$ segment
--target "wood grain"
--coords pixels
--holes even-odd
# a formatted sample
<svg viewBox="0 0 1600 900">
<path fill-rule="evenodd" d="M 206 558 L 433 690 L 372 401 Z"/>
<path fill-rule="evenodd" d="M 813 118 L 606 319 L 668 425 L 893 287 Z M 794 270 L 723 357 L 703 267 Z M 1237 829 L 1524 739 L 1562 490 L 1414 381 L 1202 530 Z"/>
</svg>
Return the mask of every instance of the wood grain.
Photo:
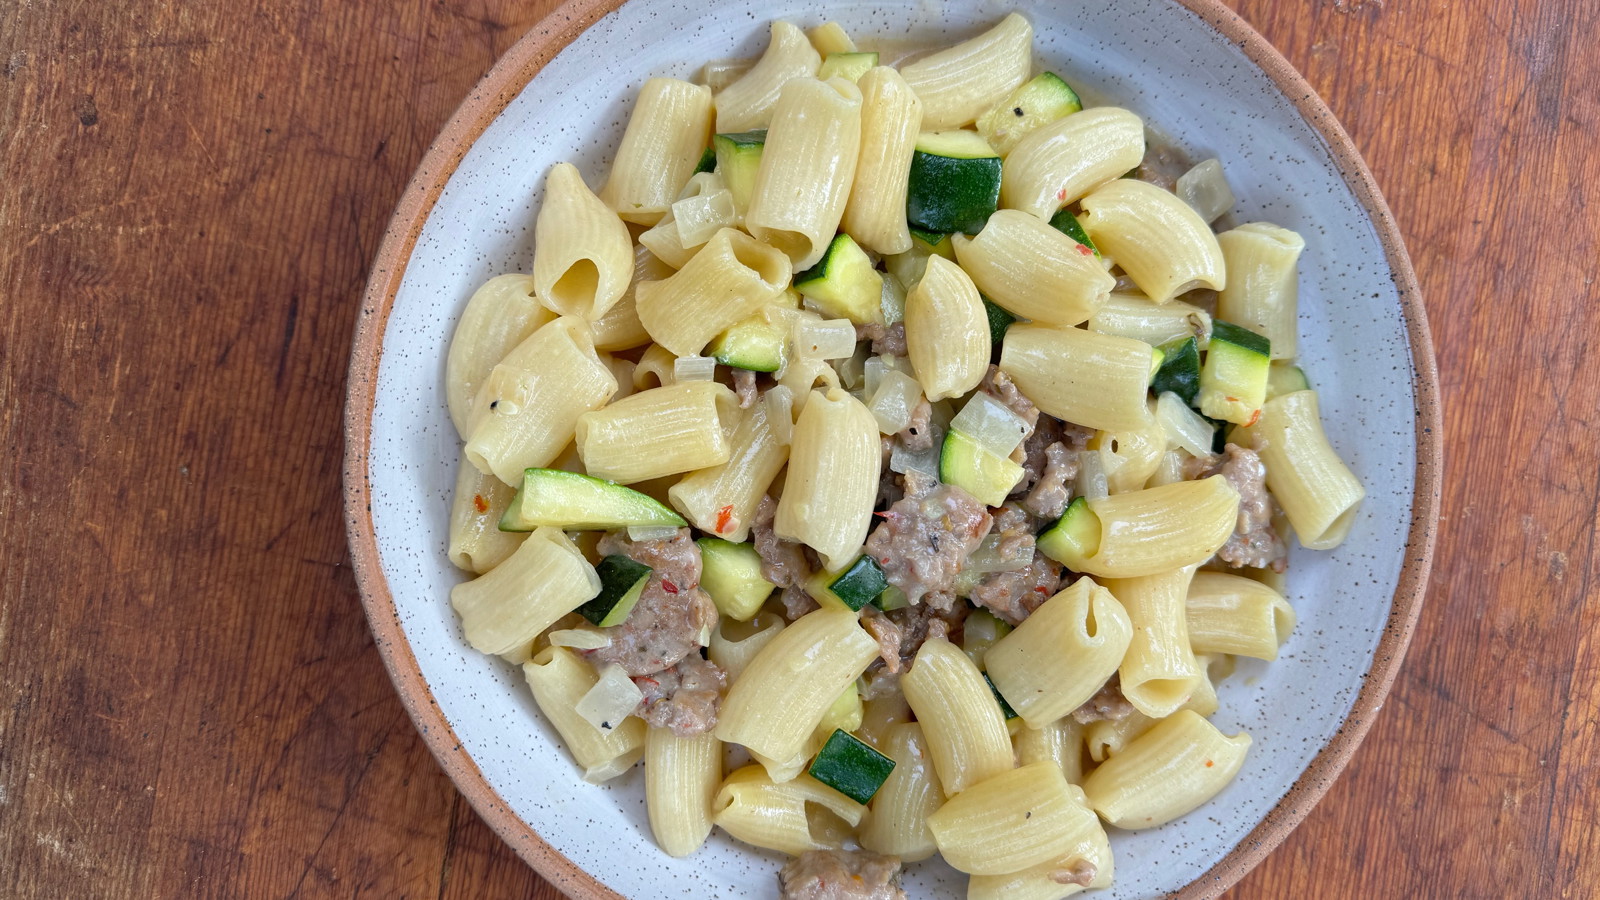
<svg viewBox="0 0 1600 900">
<path fill-rule="evenodd" d="M 482 825 L 441 774 L 410 726 L 373 650 L 347 564 L 338 496 L 344 368 L 366 270 L 387 217 L 429 141 L 476 80 L 553 3 L 489 1 L 182 4 L 15 4 L 0 14 L 0 596 L 0 892 L 5 897 L 559 897 Z M 1600 7 L 1575 0 L 1423 5 L 1396 0 L 1236 1 L 1235 6 L 1307 76 L 1362 148 L 1405 233 L 1430 310 L 1443 381 L 1447 454 L 1443 520 L 1433 583 L 1411 653 L 1385 711 L 1341 780 L 1282 847 L 1229 894 L 1238 898 L 1591 896 L 1600 877 L 1596 786 L 1600 773 L 1600 590 L 1596 586 L 1600 370 L 1584 363 L 1600 333 L 1597 238 Z"/>
</svg>

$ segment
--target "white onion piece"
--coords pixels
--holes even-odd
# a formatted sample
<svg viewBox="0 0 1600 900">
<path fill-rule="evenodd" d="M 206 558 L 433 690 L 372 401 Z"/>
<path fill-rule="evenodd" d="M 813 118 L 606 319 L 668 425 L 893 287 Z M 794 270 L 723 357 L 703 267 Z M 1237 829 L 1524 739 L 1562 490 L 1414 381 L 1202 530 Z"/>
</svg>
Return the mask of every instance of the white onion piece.
<svg viewBox="0 0 1600 900">
<path fill-rule="evenodd" d="M 880 432 L 884 434 L 895 434 L 905 429 L 909 423 L 912 412 L 921 398 L 921 385 L 900 371 L 888 370 L 880 379 L 878 387 L 867 404 L 870 411 L 878 423 Z"/>
<path fill-rule="evenodd" d="M 834 367 L 840 378 L 841 382 L 846 389 L 853 392 L 862 392 L 864 387 L 864 368 L 866 360 L 870 357 L 869 345 L 864 342 L 857 345 L 855 350 L 851 356 L 847 358 L 834 363 Z"/>
<path fill-rule="evenodd" d="M 1227 181 L 1219 159 L 1211 158 L 1199 163 L 1177 179 L 1174 191 L 1209 224 L 1230 210 L 1237 200 Z"/>
<path fill-rule="evenodd" d="M 548 636 L 551 645 L 583 650 L 592 650 L 610 646 L 612 639 L 602 631 L 592 628 L 581 627 L 577 628 L 551 631 Z"/>
<path fill-rule="evenodd" d="M 673 365 L 675 383 L 681 383 L 695 381 L 710 381 L 714 378 L 717 361 L 714 357 L 700 356 L 686 356 L 676 358 Z"/>
<path fill-rule="evenodd" d="M 914 452 L 909 450 L 899 441 L 894 442 L 889 464 L 892 471 L 903 474 L 915 470 L 936 479 L 939 471 L 938 460 L 942 442 L 936 433 L 934 442 L 928 449 Z"/>
<path fill-rule="evenodd" d="M 963 569 L 983 574 L 997 572 L 1019 571 L 1028 568 L 1034 559 L 1032 553 L 1012 554 L 1013 558 L 1007 559 L 998 549 L 1004 539 L 1003 535 L 991 533 L 982 540 L 979 545 L 969 556 Z"/>
<path fill-rule="evenodd" d="M 620 665 L 610 664 L 602 668 L 598 682 L 574 705 L 574 711 L 600 731 L 606 733 L 620 726 L 642 701 L 642 692 Z"/>
<path fill-rule="evenodd" d="M 985 392 L 979 391 L 971 397 L 950 423 L 950 429 L 961 432 L 998 457 L 1008 457 L 1022 442 L 1029 429 L 1026 421 Z"/>
<path fill-rule="evenodd" d="M 793 431 L 793 414 L 792 409 L 793 393 L 789 387 L 778 385 L 767 390 L 763 396 L 763 401 L 766 406 L 768 421 L 775 439 L 782 445 L 790 444 Z"/>
<path fill-rule="evenodd" d="M 884 272 L 882 278 L 881 307 L 886 325 L 891 325 L 903 320 L 906 300 L 908 291 L 898 278 L 891 273 Z"/>
<path fill-rule="evenodd" d="M 1170 450 L 1164 453 L 1155 470 L 1147 481 L 1145 486 L 1149 488 L 1184 481 L 1184 462 L 1187 454 L 1180 450 Z"/>
<path fill-rule="evenodd" d="M 674 202 L 671 207 L 682 245 L 687 249 L 705 244 L 720 228 L 733 226 L 738 220 L 730 191 L 724 189 L 713 193 L 688 198 Z"/>
<path fill-rule="evenodd" d="M 1077 493 L 1090 499 L 1100 499 L 1109 496 L 1108 480 L 1103 467 L 1101 453 L 1097 450 L 1085 450 L 1079 452 L 1080 467 L 1077 477 Z"/>
<path fill-rule="evenodd" d="M 1210 455 L 1215 428 L 1191 409 L 1174 393 L 1169 391 L 1161 394 L 1157 401 L 1156 413 L 1170 445 L 1181 447 L 1195 457 Z"/>
<path fill-rule="evenodd" d="M 628 526 L 627 533 L 630 541 L 638 542 L 647 541 L 668 541 L 674 539 L 678 532 L 678 526 Z"/>
<path fill-rule="evenodd" d="M 825 360 L 848 358 L 856 352 L 856 337 L 854 325 L 847 319 L 834 319 L 822 321 L 800 321 L 793 332 L 793 344 L 797 356 L 802 359 Z"/>
</svg>

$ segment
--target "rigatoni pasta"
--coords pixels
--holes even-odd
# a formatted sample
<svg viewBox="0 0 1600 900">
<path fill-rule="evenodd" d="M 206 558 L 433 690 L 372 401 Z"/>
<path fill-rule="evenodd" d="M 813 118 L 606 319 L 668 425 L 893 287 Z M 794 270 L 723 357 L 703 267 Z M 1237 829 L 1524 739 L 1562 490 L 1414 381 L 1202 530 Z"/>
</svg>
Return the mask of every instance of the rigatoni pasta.
<svg viewBox="0 0 1600 900">
<path fill-rule="evenodd" d="M 1014 147 L 1005 161 L 1000 202 L 1004 207 L 1023 211 L 1047 221 L 1061 208 L 1138 166 L 1145 153 L 1144 125 L 1138 115 L 1116 107 L 1101 107 L 1077 112 L 1035 130 Z"/>
<path fill-rule="evenodd" d="M 775 106 L 745 220 L 749 234 L 785 252 L 797 271 L 812 267 L 823 255 L 840 224 L 855 173 L 861 138 L 862 93 L 855 84 L 837 78 L 824 82 L 800 77 L 785 83 Z"/>
<path fill-rule="evenodd" d="M 977 236 L 951 235 L 958 262 L 984 294 L 1012 313 L 1031 320 L 1054 325 L 1078 325 L 1092 317 L 1109 296 L 1115 281 L 1086 247 L 1037 218 L 1015 210 L 997 210 Z"/>
<path fill-rule="evenodd" d="M 922 102 L 896 69 L 881 66 L 870 69 L 857 83 L 862 95 L 858 160 L 840 228 L 861 245 L 880 254 L 904 253 L 912 247 L 906 220 L 906 198 L 910 162 L 922 121 Z"/>
<path fill-rule="evenodd" d="M 485 379 L 502 359 L 535 331 L 556 317 L 555 313 L 540 303 L 534 292 L 534 279 L 530 275 L 506 274 L 491 279 L 474 291 L 453 332 L 446 361 L 446 390 L 450 414 L 458 434 L 463 440 L 468 437 L 473 402 Z"/>
<path fill-rule="evenodd" d="M 822 58 L 802 31 L 791 23 L 779 20 L 771 23 L 769 44 L 761 59 L 750 69 L 716 94 L 716 132 L 721 133 L 741 132 L 769 126 L 783 86 L 793 79 L 815 76 Z"/>
<path fill-rule="evenodd" d="M 552 167 L 545 184 L 545 197 L 535 224 L 534 287 L 541 302 L 557 313 L 594 321 L 602 318 L 623 295 L 631 279 L 634 266 L 631 238 L 620 217 L 591 192 L 574 166 L 565 162 Z"/>
<path fill-rule="evenodd" d="M 1032 64 L 1032 26 L 1024 16 L 1012 13 L 983 34 L 925 57 L 904 67 L 901 74 L 923 102 L 923 130 L 933 131 L 956 128 L 969 124 L 1026 80 Z"/>
<path fill-rule="evenodd" d="M 1084 228 L 1102 251 L 1112 256 L 1148 299 L 1158 303 L 1166 303 L 1183 293 L 1199 288 L 1221 290 L 1227 287 L 1227 265 L 1215 234 L 1193 209 L 1170 192 L 1141 181 L 1118 178 L 1096 189 L 1082 200 Z"/>
<path fill-rule="evenodd" d="M 612 166 L 610 175 L 599 197 L 624 220 L 645 225 L 654 225 L 665 213 L 695 170 L 712 128 L 712 98 L 710 88 L 670 78 L 652 78 L 643 84 Z"/>
</svg>

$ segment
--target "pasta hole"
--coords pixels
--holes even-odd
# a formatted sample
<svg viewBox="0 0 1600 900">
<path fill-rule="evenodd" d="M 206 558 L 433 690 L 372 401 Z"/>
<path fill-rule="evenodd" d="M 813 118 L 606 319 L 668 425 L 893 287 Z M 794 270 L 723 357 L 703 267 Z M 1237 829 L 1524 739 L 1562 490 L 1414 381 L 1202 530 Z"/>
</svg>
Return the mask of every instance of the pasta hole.
<svg viewBox="0 0 1600 900">
<path fill-rule="evenodd" d="M 813 252 L 813 244 L 810 238 L 804 234 L 796 231 L 777 229 L 762 229 L 761 239 L 782 252 L 792 261 L 797 261 L 805 258 Z M 736 256 L 740 257 L 740 262 L 756 269 L 768 283 L 781 283 L 787 280 L 791 273 L 787 271 L 780 273 L 766 271 L 770 266 L 765 258 L 745 259 L 746 254 L 736 251 Z"/>
<path fill-rule="evenodd" d="M 552 286 L 550 300 L 560 313 L 571 315 L 584 315 L 592 305 L 598 289 L 599 279 L 598 268 L 592 260 L 584 258 L 573 263 Z"/>
<path fill-rule="evenodd" d="M 1087 608 L 1084 623 L 1084 633 L 1088 638 L 1093 639 L 1098 636 L 1098 624 L 1093 605 L 1091 603 Z"/>
</svg>

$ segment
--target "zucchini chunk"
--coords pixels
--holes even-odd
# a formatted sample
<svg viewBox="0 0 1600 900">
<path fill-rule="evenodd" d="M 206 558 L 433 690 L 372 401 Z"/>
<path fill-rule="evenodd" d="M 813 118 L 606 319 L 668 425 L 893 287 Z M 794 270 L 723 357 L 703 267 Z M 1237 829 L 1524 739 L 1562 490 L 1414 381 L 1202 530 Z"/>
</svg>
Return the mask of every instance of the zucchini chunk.
<svg viewBox="0 0 1600 900">
<path fill-rule="evenodd" d="M 1199 392 L 1201 367 L 1197 339 L 1192 336 L 1163 343 L 1156 350 L 1161 356 L 1161 364 L 1152 381 L 1151 389 L 1157 396 L 1169 391 L 1177 395 L 1187 405 L 1194 406 Z"/>
<path fill-rule="evenodd" d="M 1309 382 L 1303 371 L 1297 366 L 1280 363 L 1273 363 L 1269 368 L 1267 394 L 1268 399 L 1284 394 L 1310 389 Z"/>
<path fill-rule="evenodd" d="M 1078 497 L 1071 502 L 1058 522 L 1038 535 L 1036 548 L 1048 557 L 1075 571 L 1080 571 L 1084 562 L 1099 551 L 1101 524 L 1099 518 L 1088 506 L 1086 498 Z"/>
<path fill-rule="evenodd" d="M 1052 217 L 1049 224 L 1077 242 L 1081 246 L 1086 247 L 1098 259 L 1103 258 L 1101 253 L 1081 224 L 1069 210 L 1063 208 Z"/>
<path fill-rule="evenodd" d="M 917 141 L 910 168 L 907 199 L 908 226 L 931 232 L 977 234 L 998 207 L 1002 168 L 1001 158 L 978 133 L 967 131 L 924 132 Z"/>
<path fill-rule="evenodd" d="M 601 592 L 577 610 L 586 620 L 599 627 L 610 627 L 622 623 L 633 610 L 652 571 L 650 567 L 623 555 L 611 555 L 602 559 L 595 569 L 601 581 Z"/>
<path fill-rule="evenodd" d="M 828 585 L 832 594 L 853 610 L 857 611 L 877 599 L 889 586 L 885 576 L 877 561 L 869 555 L 863 555 Z"/>
<path fill-rule="evenodd" d="M 872 261 L 849 235 L 841 232 L 834 237 L 825 253 L 816 265 L 794 276 L 794 286 L 799 293 L 811 299 L 827 317 L 846 318 L 857 324 L 883 323 L 882 298 L 883 282 Z"/>
<path fill-rule="evenodd" d="M 1265 401 L 1270 365 L 1270 340 L 1239 326 L 1214 319 L 1212 336 L 1200 374 L 1199 408 L 1206 416 L 1246 426 L 1254 424 Z"/>
<path fill-rule="evenodd" d="M 716 166 L 716 154 L 714 148 L 708 146 L 703 153 L 701 158 L 695 170 L 695 174 L 705 173 L 714 171 Z"/>
<path fill-rule="evenodd" d="M 738 621 L 747 621 L 758 611 L 775 586 L 761 575 L 761 559 L 752 543 L 734 543 L 717 538 L 706 538 L 697 540 L 702 555 L 703 569 L 700 585 L 709 594 L 720 613 Z"/>
<path fill-rule="evenodd" d="M 879 55 L 875 52 L 845 52 L 828 54 L 820 66 L 816 78 L 825 81 L 834 77 L 840 77 L 855 83 L 868 71 L 878 64 Z"/>
<path fill-rule="evenodd" d="M 913 239 L 913 246 L 914 252 L 923 252 L 929 255 L 939 255 L 953 262 L 956 260 L 952 242 L 945 242 L 948 235 L 944 233 L 927 231 L 913 227 L 908 229 Z"/>
<path fill-rule="evenodd" d="M 525 470 L 523 482 L 499 523 L 499 530 L 514 532 L 532 531 L 542 525 L 571 530 L 609 530 L 635 526 L 686 526 L 686 521 L 668 507 L 648 495 L 618 484 L 586 475 L 555 469 L 531 468 Z"/>
<path fill-rule="evenodd" d="M 1008 458 L 999 456 L 980 445 L 968 435 L 953 429 L 947 432 L 940 452 L 940 481 L 962 488 L 987 506 L 996 507 L 1002 505 L 1010 491 L 1023 477 L 1023 468 Z"/>
<path fill-rule="evenodd" d="M 834 730 L 807 770 L 811 777 L 863 805 L 870 801 L 896 766 L 896 762 L 843 730 Z"/>
<path fill-rule="evenodd" d="M 1075 91 L 1053 72 L 1044 72 L 1014 90 L 1004 101 L 980 116 L 976 122 L 978 131 L 999 154 L 1006 155 L 1025 137 L 1039 127 L 1081 110 L 1082 103 Z"/>
<path fill-rule="evenodd" d="M 732 196 L 736 210 L 742 212 L 748 208 L 763 151 L 767 133 L 764 129 L 745 132 L 714 135 L 712 143 L 716 158 L 716 170 L 720 173 Z"/>
</svg>

